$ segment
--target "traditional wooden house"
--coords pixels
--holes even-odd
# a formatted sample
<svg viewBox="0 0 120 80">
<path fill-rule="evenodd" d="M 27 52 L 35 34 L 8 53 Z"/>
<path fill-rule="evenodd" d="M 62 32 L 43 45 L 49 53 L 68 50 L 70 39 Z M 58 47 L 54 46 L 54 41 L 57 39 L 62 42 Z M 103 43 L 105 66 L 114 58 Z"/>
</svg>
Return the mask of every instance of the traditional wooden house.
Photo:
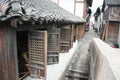
<svg viewBox="0 0 120 80">
<path fill-rule="evenodd" d="M 84 9 L 83 14 L 83 18 L 87 19 L 91 14 L 91 9 L 88 7 L 92 7 L 92 4 L 93 0 L 84 0 Z"/>
<path fill-rule="evenodd" d="M 100 33 L 101 31 L 100 32 L 101 22 L 101 9 L 98 7 L 94 15 L 94 24 L 93 28 L 95 31 L 96 32 Z"/>
<path fill-rule="evenodd" d="M 92 11 L 91 11 L 90 7 L 92 7 L 92 4 L 93 0 L 84 0 L 84 5 L 83 18 L 86 19 L 85 31 L 88 31 L 89 29 L 89 24 Z"/>
<path fill-rule="evenodd" d="M 70 24 L 70 28 L 73 32 L 73 28 L 72 26 L 76 24 L 81 24 L 85 22 L 85 20 L 78 17 L 72 14 L 61 8 L 56 4 L 52 2 L 49 0 L 2 0 L 0 3 L 0 80 L 19 80 L 23 79 L 26 75 L 30 74 L 31 77 L 40 78 L 44 79 L 45 80 L 46 76 L 46 67 L 47 63 L 50 64 L 59 62 L 60 42 L 60 36 L 62 33 L 60 34 L 60 30 L 61 26 Z M 70 36 L 70 41 L 72 45 L 73 35 Z M 69 36 L 71 34 L 67 33 L 66 32 L 65 36 L 68 35 Z"/>
<path fill-rule="evenodd" d="M 60 52 L 63 53 L 70 51 L 69 50 L 73 45 L 72 46 L 73 42 L 75 42 L 77 39 L 79 42 L 79 39 L 80 41 L 84 34 L 85 24 L 86 23 L 79 23 L 81 24 L 70 25 L 72 24 L 62 25 L 60 28 Z"/>
<path fill-rule="evenodd" d="M 103 23 L 104 27 L 103 25 L 104 28 L 102 38 L 101 36 L 102 40 L 108 41 L 106 42 L 119 43 L 120 45 L 120 0 L 104 0 L 103 7 L 102 5 L 103 17 Z"/>
</svg>

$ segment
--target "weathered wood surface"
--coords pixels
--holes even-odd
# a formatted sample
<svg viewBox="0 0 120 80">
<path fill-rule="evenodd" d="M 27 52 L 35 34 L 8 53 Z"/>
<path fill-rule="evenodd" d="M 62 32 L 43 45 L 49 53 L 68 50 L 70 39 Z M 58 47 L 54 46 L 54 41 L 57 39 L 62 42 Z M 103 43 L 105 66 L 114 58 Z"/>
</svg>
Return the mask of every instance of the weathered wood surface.
<svg viewBox="0 0 120 80">
<path fill-rule="evenodd" d="M 117 22 L 110 22 L 103 25 L 103 31 L 101 37 L 102 40 L 112 43 L 120 41 L 118 40 L 119 36 L 119 23 Z"/>
<path fill-rule="evenodd" d="M 109 8 L 107 8 L 103 13 L 103 20 L 108 20 L 108 19 L 109 15 L 108 17 L 109 12 Z"/>
<path fill-rule="evenodd" d="M 74 25 L 71 25 L 71 38 L 70 42 L 71 40 L 70 46 L 73 47 L 74 37 Z"/>
<path fill-rule="evenodd" d="M 47 58 L 47 64 L 54 64 L 59 62 L 59 53 L 60 49 L 59 51 L 60 47 L 60 29 L 59 28 L 51 29 L 52 28 L 48 29 L 48 45 Z"/>
<path fill-rule="evenodd" d="M 108 7 L 107 7 L 105 11 L 103 13 L 103 20 L 112 21 L 118 21 L 119 23 L 120 19 L 120 7 L 114 7 L 110 6 Z"/>
<path fill-rule="evenodd" d="M 46 65 L 47 61 L 47 31 L 30 31 L 29 34 L 28 38 L 28 42 L 29 48 L 28 46 L 29 51 L 30 65 L 30 76 L 37 78 L 42 78 L 43 80 L 46 79 L 46 67 L 47 63 Z"/>
<path fill-rule="evenodd" d="M 71 26 L 70 25 L 66 25 L 66 26 L 61 27 L 60 32 L 60 52 L 63 53 L 68 52 L 70 48 L 70 44 L 71 32 Z"/>
<path fill-rule="evenodd" d="M 76 33 L 77 40 L 81 41 L 79 40 L 82 39 L 83 36 L 85 31 L 84 32 L 85 26 L 84 24 L 80 24 L 78 25 L 77 26 L 77 35 Z"/>
<path fill-rule="evenodd" d="M 17 53 L 16 49 L 17 51 L 16 46 L 16 35 L 15 30 L 8 26 L 4 24 L 2 25 L 0 25 L 0 80 L 17 80 L 18 78 L 18 74 L 17 59 Z"/>
<path fill-rule="evenodd" d="M 107 34 L 106 36 L 107 31 L 108 27 L 107 29 L 108 25 L 107 23 L 103 25 L 103 31 L 101 35 L 101 38 L 104 42 L 107 38 Z"/>
<path fill-rule="evenodd" d="M 107 37 L 106 41 L 107 39 L 107 41 L 116 42 L 118 41 L 119 29 L 119 23 L 115 22 L 109 22 L 108 29 L 108 34 L 106 35 Z"/>
<path fill-rule="evenodd" d="M 118 43 L 120 47 L 120 24 L 119 26 L 119 30 L 118 39 Z"/>
<path fill-rule="evenodd" d="M 118 21 L 119 23 L 120 19 L 120 7 L 109 7 L 109 20 L 114 21 Z"/>
</svg>

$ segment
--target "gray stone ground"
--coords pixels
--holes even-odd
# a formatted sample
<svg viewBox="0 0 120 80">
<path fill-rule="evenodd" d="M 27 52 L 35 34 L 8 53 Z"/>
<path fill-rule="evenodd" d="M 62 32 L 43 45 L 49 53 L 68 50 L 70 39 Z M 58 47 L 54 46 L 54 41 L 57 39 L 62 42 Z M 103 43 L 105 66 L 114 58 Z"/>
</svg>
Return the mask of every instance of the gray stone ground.
<svg viewBox="0 0 120 80">
<path fill-rule="evenodd" d="M 96 37 L 100 38 L 99 37 L 92 28 L 92 26 L 89 31 L 85 33 L 84 37 L 80 40 L 77 48 L 78 48 L 76 51 L 75 55 L 69 67 L 68 66 L 68 71 L 67 69 L 66 74 L 64 80 L 87 80 L 88 79 L 89 69 L 89 54 L 87 54 L 88 52 L 89 44 L 92 39 L 92 38 Z"/>
</svg>

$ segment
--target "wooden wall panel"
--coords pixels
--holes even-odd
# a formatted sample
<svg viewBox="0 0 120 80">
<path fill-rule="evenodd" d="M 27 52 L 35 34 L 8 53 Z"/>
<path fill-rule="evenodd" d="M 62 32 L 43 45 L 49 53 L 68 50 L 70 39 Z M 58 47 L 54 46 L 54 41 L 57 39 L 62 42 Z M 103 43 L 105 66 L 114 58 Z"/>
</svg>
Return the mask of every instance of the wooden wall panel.
<svg viewBox="0 0 120 80">
<path fill-rule="evenodd" d="M 15 30 L 11 27 L 8 26 L 4 24 L 2 25 L 0 25 L 0 80 L 17 80 L 18 78 L 18 71 L 17 62 L 17 58 L 16 43 L 16 35 Z"/>
<path fill-rule="evenodd" d="M 109 14 L 109 8 L 107 8 L 103 13 L 103 20 L 108 20 Z"/>
<path fill-rule="evenodd" d="M 120 44 L 120 23 L 119 25 L 119 31 L 118 40 L 119 46 Z"/>
<path fill-rule="evenodd" d="M 85 25 L 83 24 L 79 24 L 81 25 L 77 25 L 76 28 L 76 39 L 79 40 L 83 37 L 84 33 L 84 29 Z"/>
<path fill-rule="evenodd" d="M 7 59 L 5 59 L 7 56 L 7 44 L 6 46 L 7 42 L 7 36 L 6 38 L 7 33 L 5 25 L 0 25 L 0 80 L 8 80 L 9 79 L 9 75 L 7 74 L 9 74 L 7 66 L 8 61 L 7 63 Z M 6 77 L 5 75 L 6 73 Z"/>
<path fill-rule="evenodd" d="M 17 80 L 18 78 L 18 66 L 17 55 L 17 51 L 16 38 L 16 30 L 15 29 L 11 27 L 11 29 L 9 26 L 8 33 L 8 53 L 9 57 L 8 55 L 9 66 L 10 72 L 9 70 L 10 74 L 9 75 L 11 76 L 11 80 L 15 80 L 16 79 Z"/>
<path fill-rule="evenodd" d="M 51 28 L 49 29 L 48 30 L 48 45 L 47 58 L 47 64 L 54 64 L 59 62 L 59 53 L 60 49 L 59 51 L 60 47 L 60 29 L 58 28 Z"/>
<path fill-rule="evenodd" d="M 77 41 L 76 40 L 76 27 L 77 26 L 73 25 L 73 42 Z"/>
<path fill-rule="evenodd" d="M 120 7 L 109 7 L 109 20 L 116 21 L 120 21 Z"/>
<path fill-rule="evenodd" d="M 61 27 L 60 34 L 60 52 L 63 53 L 68 52 L 70 47 L 70 39 L 71 33 L 70 35 L 71 32 L 70 25 L 66 26 Z"/>
<path fill-rule="evenodd" d="M 115 22 L 109 22 L 108 31 L 108 41 L 112 42 L 116 42 L 118 40 L 119 28 L 119 23 Z"/>
</svg>

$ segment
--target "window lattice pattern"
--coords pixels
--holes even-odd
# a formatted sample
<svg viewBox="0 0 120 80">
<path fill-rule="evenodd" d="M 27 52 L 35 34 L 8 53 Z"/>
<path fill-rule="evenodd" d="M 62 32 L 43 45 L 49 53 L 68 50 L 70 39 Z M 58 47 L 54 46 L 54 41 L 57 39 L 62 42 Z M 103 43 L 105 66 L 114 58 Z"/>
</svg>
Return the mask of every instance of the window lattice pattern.
<svg viewBox="0 0 120 80">
<path fill-rule="evenodd" d="M 44 52 L 43 48 L 44 46 L 43 45 L 44 43 L 42 39 L 36 38 L 31 38 L 29 39 L 30 45 L 29 43 L 30 49 L 30 54 L 29 58 L 30 56 L 30 61 L 36 63 L 43 62 L 43 56 Z"/>
<path fill-rule="evenodd" d="M 46 61 L 45 63 L 46 59 L 45 61 L 46 58 L 45 51 L 46 53 L 45 48 L 47 46 L 45 46 L 47 42 L 44 41 L 46 41 L 45 32 L 43 31 L 30 31 L 29 34 L 28 39 L 28 43 L 29 47 L 28 48 L 29 52 L 30 66 L 30 74 L 32 77 L 41 78 L 41 77 L 45 78 L 46 72 L 45 74 L 46 66 Z"/>
<path fill-rule="evenodd" d="M 59 61 L 59 54 L 60 40 L 60 29 L 49 29 L 48 32 L 48 48 L 47 59 L 47 63 L 50 64 L 58 63 Z"/>
<path fill-rule="evenodd" d="M 70 36 L 71 36 L 70 32 L 71 34 L 70 29 L 67 29 L 61 28 L 60 35 L 60 40 L 61 38 L 60 43 L 60 52 L 63 53 L 68 52 L 70 47 Z"/>
</svg>

